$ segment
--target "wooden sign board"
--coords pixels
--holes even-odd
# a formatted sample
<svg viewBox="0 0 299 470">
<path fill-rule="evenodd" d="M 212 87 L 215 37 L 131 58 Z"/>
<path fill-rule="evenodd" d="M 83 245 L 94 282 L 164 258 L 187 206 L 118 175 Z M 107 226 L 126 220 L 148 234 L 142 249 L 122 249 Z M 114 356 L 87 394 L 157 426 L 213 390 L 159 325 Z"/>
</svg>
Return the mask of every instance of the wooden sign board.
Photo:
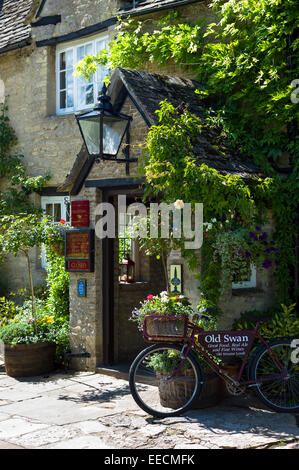
<svg viewBox="0 0 299 470">
<path fill-rule="evenodd" d="M 71 201 L 71 226 L 74 227 L 89 227 L 90 220 L 89 213 L 89 201 L 87 200 L 79 200 L 75 201 Z"/>
<path fill-rule="evenodd" d="M 69 272 L 94 272 L 94 229 L 87 229 L 71 229 L 66 232 L 65 243 L 65 270 Z"/>
<path fill-rule="evenodd" d="M 252 331 L 241 330 L 243 331 L 211 331 L 198 334 L 198 341 L 208 352 L 215 356 L 223 358 L 228 358 L 238 356 L 244 356 L 251 346 L 254 336 Z"/>
</svg>

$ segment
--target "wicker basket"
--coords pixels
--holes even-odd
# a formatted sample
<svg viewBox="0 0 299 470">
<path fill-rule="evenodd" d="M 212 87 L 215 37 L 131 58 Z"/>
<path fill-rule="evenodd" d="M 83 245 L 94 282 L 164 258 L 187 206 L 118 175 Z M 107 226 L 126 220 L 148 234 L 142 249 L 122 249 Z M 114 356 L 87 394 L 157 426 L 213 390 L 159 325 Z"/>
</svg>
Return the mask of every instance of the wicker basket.
<svg viewBox="0 0 299 470">
<path fill-rule="evenodd" d="M 182 317 L 172 317 L 160 315 L 151 315 L 145 317 L 144 324 L 144 336 L 146 340 L 151 341 L 167 341 L 170 339 L 180 341 L 186 336 L 186 318 Z"/>
</svg>

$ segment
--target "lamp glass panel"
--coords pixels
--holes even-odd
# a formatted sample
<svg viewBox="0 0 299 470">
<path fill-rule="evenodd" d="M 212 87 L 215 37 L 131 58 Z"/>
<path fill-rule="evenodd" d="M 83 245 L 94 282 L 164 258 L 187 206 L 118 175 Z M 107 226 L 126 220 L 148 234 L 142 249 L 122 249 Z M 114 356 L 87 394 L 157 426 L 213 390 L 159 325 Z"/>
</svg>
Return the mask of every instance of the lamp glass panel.
<svg viewBox="0 0 299 470">
<path fill-rule="evenodd" d="M 79 120 L 79 125 L 80 123 L 82 133 L 84 137 L 85 142 L 89 155 L 99 155 L 100 151 L 100 122 L 98 118 L 91 118 Z"/>
<path fill-rule="evenodd" d="M 116 155 L 118 151 L 120 145 L 127 125 L 127 120 L 110 117 L 105 116 L 103 123 L 103 153 L 109 155 Z"/>
</svg>

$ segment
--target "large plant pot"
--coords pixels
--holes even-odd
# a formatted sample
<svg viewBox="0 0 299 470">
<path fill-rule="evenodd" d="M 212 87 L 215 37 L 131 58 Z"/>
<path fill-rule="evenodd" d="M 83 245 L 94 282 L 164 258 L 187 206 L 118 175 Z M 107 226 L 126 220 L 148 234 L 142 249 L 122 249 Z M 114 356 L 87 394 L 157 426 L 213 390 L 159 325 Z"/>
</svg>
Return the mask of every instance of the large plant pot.
<svg viewBox="0 0 299 470">
<path fill-rule="evenodd" d="M 170 382 L 161 380 L 163 376 L 157 372 L 157 377 L 159 381 L 159 387 L 160 401 L 163 406 L 175 409 L 186 403 L 186 399 L 190 398 L 194 389 L 193 370 L 186 370 Z M 200 398 L 193 406 L 194 409 L 204 408 L 216 405 L 221 399 L 220 388 L 221 384 L 221 380 L 215 373 L 206 373 L 202 392 Z"/>
<path fill-rule="evenodd" d="M 40 343 L 30 344 L 17 344 L 15 347 L 4 343 L 3 353 L 5 369 L 8 376 L 15 377 L 28 377 L 41 375 L 55 370 L 55 355 L 56 347 L 55 343 L 41 342 Z"/>
</svg>

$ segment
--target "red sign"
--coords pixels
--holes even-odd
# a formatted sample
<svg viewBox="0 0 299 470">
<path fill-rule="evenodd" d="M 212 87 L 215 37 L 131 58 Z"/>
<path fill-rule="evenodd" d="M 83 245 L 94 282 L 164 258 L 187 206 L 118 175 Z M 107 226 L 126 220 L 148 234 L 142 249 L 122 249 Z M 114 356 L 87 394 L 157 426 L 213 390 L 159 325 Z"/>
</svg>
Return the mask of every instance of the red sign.
<svg viewBox="0 0 299 470">
<path fill-rule="evenodd" d="M 210 353 L 218 357 L 226 358 L 237 356 L 241 356 L 246 354 L 249 349 L 254 338 L 252 331 L 241 330 L 243 331 L 214 331 L 206 332 L 198 335 L 198 342 Z"/>
<path fill-rule="evenodd" d="M 67 235 L 67 258 L 88 258 L 89 254 L 89 232 L 69 232 Z"/>
<path fill-rule="evenodd" d="M 89 261 L 87 260 L 81 260 L 79 261 L 75 260 L 72 260 L 68 261 L 68 269 L 72 271 L 89 271 Z"/>
<path fill-rule="evenodd" d="M 72 201 L 71 204 L 71 225 L 74 227 L 88 227 L 89 225 L 89 201 L 87 200 L 81 200 L 79 201 Z"/>
</svg>

